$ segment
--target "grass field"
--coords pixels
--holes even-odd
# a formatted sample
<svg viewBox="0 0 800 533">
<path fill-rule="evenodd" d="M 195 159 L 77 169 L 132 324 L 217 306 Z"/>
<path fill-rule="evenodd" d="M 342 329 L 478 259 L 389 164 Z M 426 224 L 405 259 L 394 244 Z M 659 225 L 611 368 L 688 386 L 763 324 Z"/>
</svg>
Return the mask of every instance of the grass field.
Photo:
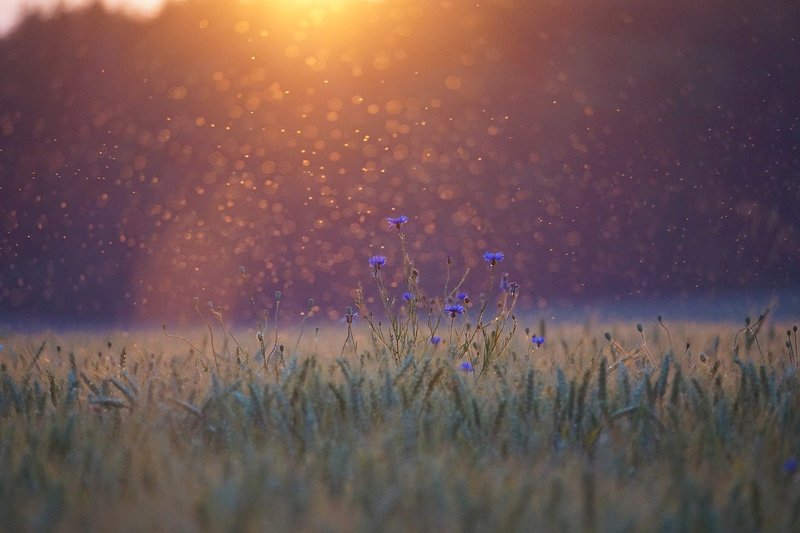
<svg viewBox="0 0 800 533">
<path fill-rule="evenodd" d="M 299 343 L 287 332 L 283 362 L 272 356 L 266 372 L 253 331 L 238 334 L 238 348 L 226 333 L 217 333 L 215 351 L 220 373 L 210 361 L 208 331 L 184 333 L 193 346 L 159 332 L 4 334 L 0 356 L 0 523 L 6 531 L 126 530 L 135 531 L 406 531 L 715 531 L 793 530 L 800 519 L 800 477 L 795 460 L 800 452 L 800 382 L 796 369 L 796 330 L 767 320 L 750 324 L 647 324 L 638 331 L 637 324 L 579 325 L 550 328 L 541 347 L 519 330 L 483 373 L 478 358 L 472 368 L 448 354 L 448 342 L 399 359 L 358 325 L 356 346 L 344 345 L 346 324 L 307 330 Z"/>
</svg>

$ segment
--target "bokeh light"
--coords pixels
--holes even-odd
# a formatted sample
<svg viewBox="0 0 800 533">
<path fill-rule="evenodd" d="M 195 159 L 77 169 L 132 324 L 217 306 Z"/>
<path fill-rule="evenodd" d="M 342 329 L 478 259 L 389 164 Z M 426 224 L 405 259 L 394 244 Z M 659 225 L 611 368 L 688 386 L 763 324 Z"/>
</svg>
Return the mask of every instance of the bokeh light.
<svg viewBox="0 0 800 533">
<path fill-rule="evenodd" d="M 785 58 L 797 56 L 798 10 L 774 0 L 767 9 L 746 3 L 634 2 L 610 5 L 580 2 L 359 0 L 278 2 L 194 0 L 170 4 L 152 20 L 130 20 L 96 6 L 46 19 L 31 17 L 0 43 L 0 117 L 2 192 L 0 310 L 4 315 L 143 320 L 191 315 L 191 299 L 212 300 L 230 314 L 245 321 L 269 306 L 277 288 L 301 309 L 312 296 L 327 316 L 341 315 L 371 255 L 386 255 L 396 265 L 396 236 L 386 228 L 385 217 L 408 214 L 408 242 L 431 291 L 441 283 L 446 255 L 461 267 L 482 268 L 485 249 L 505 251 L 503 266 L 521 285 L 520 307 L 531 309 L 580 298 L 695 293 L 755 286 L 792 287 L 800 275 L 798 121 L 798 67 Z"/>
</svg>

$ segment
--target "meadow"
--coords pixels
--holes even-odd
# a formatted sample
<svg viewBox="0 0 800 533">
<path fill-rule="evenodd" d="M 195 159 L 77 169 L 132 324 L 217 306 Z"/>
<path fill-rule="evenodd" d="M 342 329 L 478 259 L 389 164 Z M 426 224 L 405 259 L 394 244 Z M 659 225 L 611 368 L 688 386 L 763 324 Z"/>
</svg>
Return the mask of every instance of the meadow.
<svg viewBox="0 0 800 533">
<path fill-rule="evenodd" d="M 191 331 L 194 348 L 161 332 L 6 334 L 3 343 L 0 389 L 0 522 L 6 531 L 118 530 L 139 531 L 247 531 L 270 530 L 343 531 L 534 531 L 670 531 L 791 530 L 800 516 L 800 488 L 796 460 L 800 445 L 800 405 L 793 328 L 763 320 L 752 325 L 648 323 L 645 327 L 621 323 L 562 326 L 549 332 L 539 347 L 519 331 L 486 373 L 454 360 L 442 344 L 421 357 L 410 355 L 399 361 L 359 330 L 357 354 L 340 353 L 347 325 L 336 324 L 300 339 L 296 349 L 264 367 L 258 356 L 247 360 L 234 349 L 219 346 L 220 373 L 198 353 L 208 349 L 208 332 Z"/>
<path fill-rule="evenodd" d="M 392 266 L 384 255 L 364 261 L 371 279 L 337 322 L 318 322 L 312 314 L 281 327 L 278 292 L 271 312 L 251 328 L 232 328 L 219 307 L 194 301 L 199 328 L 186 331 L 128 331 L 0 332 L 0 525 L 9 531 L 787 531 L 800 520 L 800 413 L 797 326 L 774 320 L 769 311 L 740 323 L 670 322 L 659 317 L 637 324 L 597 320 L 559 325 L 514 310 L 521 288 L 501 272 L 502 252 L 484 253 L 485 291 L 473 299 L 463 290 L 469 271 L 457 275 L 448 259 L 444 290 L 431 297 L 423 291 L 398 218 L 388 220 L 399 232 L 401 285 L 389 280 Z"/>
</svg>

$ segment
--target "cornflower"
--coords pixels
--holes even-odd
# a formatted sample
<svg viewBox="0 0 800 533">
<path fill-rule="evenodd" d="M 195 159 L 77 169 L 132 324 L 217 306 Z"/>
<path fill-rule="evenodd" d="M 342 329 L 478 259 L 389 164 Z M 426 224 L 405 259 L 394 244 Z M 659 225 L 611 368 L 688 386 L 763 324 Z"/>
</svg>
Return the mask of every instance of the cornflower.
<svg viewBox="0 0 800 533">
<path fill-rule="evenodd" d="M 465 309 L 462 305 L 458 304 L 450 304 L 452 305 L 445 306 L 443 310 L 450 314 L 451 318 L 455 318 L 456 316 L 464 313 Z"/>
<path fill-rule="evenodd" d="M 345 316 L 340 319 L 340 323 L 353 324 L 358 317 L 358 313 L 354 312 L 353 308 L 351 306 L 347 306 Z"/>
<path fill-rule="evenodd" d="M 467 361 L 463 361 L 459 366 L 460 369 L 466 373 L 469 373 L 474 372 L 474 367 L 471 362 Z"/>
<path fill-rule="evenodd" d="M 497 263 L 503 261 L 505 255 L 501 252 L 492 252 L 486 251 L 483 255 L 484 260 L 490 264 L 493 268 Z"/>
<path fill-rule="evenodd" d="M 542 346 L 541 345 L 545 342 L 545 340 L 544 336 L 534 335 L 531 339 L 532 344 L 536 344 L 537 348 Z"/>
<path fill-rule="evenodd" d="M 386 257 L 384 256 L 376 255 L 369 258 L 368 261 L 369 265 L 373 267 L 374 272 L 377 272 L 386 262 Z"/>
<path fill-rule="evenodd" d="M 400 215 L 396 217 L 387 217 L 387 221 L 390 227 L 394 227 L 398 230 L 400 230 L 402 225 L 408 222 L 408 217 L 405 215 Z"/>
</svg>

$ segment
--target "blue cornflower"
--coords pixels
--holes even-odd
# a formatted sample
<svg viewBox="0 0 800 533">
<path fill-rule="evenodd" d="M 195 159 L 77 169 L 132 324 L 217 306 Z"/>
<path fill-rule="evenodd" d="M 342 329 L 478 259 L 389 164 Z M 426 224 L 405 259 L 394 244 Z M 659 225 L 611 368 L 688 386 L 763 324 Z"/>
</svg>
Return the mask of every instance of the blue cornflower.
<svg viewBox="0 0 800 533">
<path fill-rule="evenodd" d="M 499 285 L 500 290 L 503 292 L 509 292 L 511 288 L 511 283 L 509 280 L 509 276 L 506 272 L 501 278 Z"/>
<path fill-rule="evenodd" d="M 541 346 L 545 341 L 545 340 L 544 336 L 534 335 L 531 339 L 532 344 L 534 344 L 538 347 L 542 347 Z"/>
<path fill-rule="evenodd" d="M 345 314 L 340 320 L 341 324 L 342 323 L 352 324 L 358 317 L 358 313 L 354 312 L 353 308 L 351 306 L 347 306 Z"/>
<path fill-rule="evenodd" d="M 467 305 L 470 301 L 468 294 L 465 292 L 461 292 L 457 295 L 457 299 L 463 301 Z"/>
<path fill-rule="evenodd" d="M 412 293 L 410 292 L 404 292 L 402 296 L 404 300 L 408 302 L 412 301 L 414 297 Z"/>
<path fill-rule="evenodd" d="M 798 461 L 796 457 L 791 457 L 783 463 L 783 470 L 789 475 L 793 475 L 797 472 L 798 468 Z"/>
<path fill-rule="evenodd" d="M 437 336 L 432 336 L 429 342 L 435 346 L 438 346 L 442 340 L 441 337 Z"/>
<path fill-rule="evenodd" d="M 463 361 L 459 366 L 460 369 L 466 373 L 474 372 L 474 367 L 471 362 L 467 361 Z"/>
<path fill-rule="evenodd" d="M 386 256 L 375 255 L 368 259 L 368 263 L 372 266 L 375 271 L 380 270 L 381 266 L 386 263 Z"/>
<path fill-rule="evenodd" d="M 399 230 L 401 229 L 401 226 L 408 222 L 409 218 L 405 215 L 401 215 L 396 217 L 387 217 L 387 221 L 390 227 L 394 227 Z"/>
<path fill-rule="evenodd" d="M 444 311 L 450 314 L 451 318 L 455 318 L 456 316 L 464 313 L 465 309 L 462 305 L 458 304 L 452 304 L 444 307 Z"/>
<path fill-rule="evenodd" d="M 501 252 L 492 252 L 486 251 L 483 255 L 484 260 L 490 264 L 490 266 L 495 266 L 499 262 L 503 261 L 505 255 Z"/>
</svg>

